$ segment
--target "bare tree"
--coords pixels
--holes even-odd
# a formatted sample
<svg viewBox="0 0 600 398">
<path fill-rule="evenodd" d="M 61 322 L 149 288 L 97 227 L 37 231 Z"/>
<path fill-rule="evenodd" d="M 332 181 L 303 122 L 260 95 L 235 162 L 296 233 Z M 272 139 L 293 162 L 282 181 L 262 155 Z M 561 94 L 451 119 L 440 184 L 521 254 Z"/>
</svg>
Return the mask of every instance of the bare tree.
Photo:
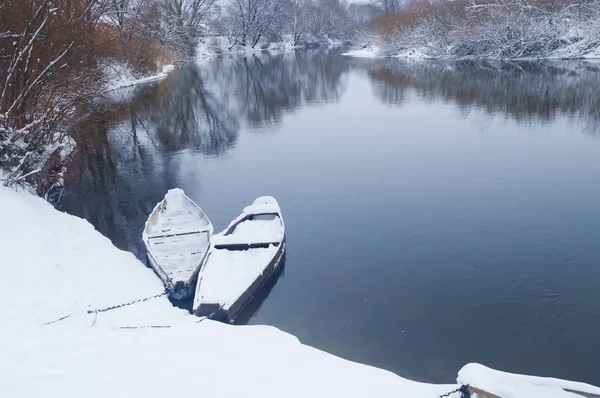
<svg viewBox="0 0 600 398">
<path fill-rule="evenodd" d="M 134 35 L 138 34 L 143 29 L 143 21 L 144 11 L 151 1 L 152 0 L 110 0 L 109 7 L 105 14 L 118 30 L 120 42 L 123 50 L 124 55 L 127 55 L 127 45 Z"/>
<path fill-rule="evenodd" d="M 103 0 L 84 0 L 76 2 L 65 0 L 7 0 L 0 9 L 0 25 L 10 33 L 10 37 L 0 39 L 0 80 L 2 84 L 0 95 L 0 167 L 9 173 L 4 184 L 30 182 L 42 196 L 61 179 L 64 158 L 72 144 L 61 128 L 61 123 L 70 113 L 76 100 L 93 94 L 101 81 L 92 36 L 108 4 Z"/>
<path fill-rule="evenodd" d="M 193 56 L 195 51 L 195 41 L 202 31 L 207 18 L 212 10 L 216 0 L 156 0 L 158 5 L 158 22 L 153 29 L 157 31 L 161 41 L 174 50 L 181 59 L 189 58 Z"/>
<path fill-rule="evenodd" d="M 372 3 L 379 8 L 382 12 L 386 13 L 390 13 L 398 11 L 401 9 L 402 4 L 401 0 L 373 0 Z"/>
<path fill-rule="evenodd" d="M 417 11 L 404 11 L 396 14 L 391 21 L 396 25 L 386 31 L 364 34 L 360 36 L 361 44 L 378 46 L 383 55 L 417 55 L 435 58 L 504 59 L 557 57 L 565 58 L 579 57 L 594 51 L 600 44 L 600 0 L 582 0 L 575 2 L 564 0 L 539 1 L 533 0 L 472 0 L 468 2 L 443 2 L 419 1 L 420 7 L 427 6 Z"/>
<path fill-rule="evenodd" d="M 347 9 L 344 3 L 339 0 L 307 0 L 306 9 L 304 17 L 308 33 L 315 37 L 323 39 L 328 38 L 334 38 L 338 39 L 344 37 L 348 37 L 353 29 L 352 22 L 348 16 Z"/>
<path fill-rule="evenodd" d="M 229 32 L 233 43 L 254 48 L 260 41 L 267 32 L 269 32 L 278 18 L 282 17 L 283 11 L 282 3 L 277 0 L 230 0 L 227 6 Z"/>
</svg>

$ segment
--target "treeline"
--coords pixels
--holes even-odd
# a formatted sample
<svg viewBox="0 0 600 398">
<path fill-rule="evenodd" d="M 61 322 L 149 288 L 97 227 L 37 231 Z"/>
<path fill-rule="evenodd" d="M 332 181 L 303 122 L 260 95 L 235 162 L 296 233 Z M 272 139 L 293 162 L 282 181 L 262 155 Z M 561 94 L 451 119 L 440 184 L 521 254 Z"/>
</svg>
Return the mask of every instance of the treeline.
<svg viewBox="0 0 600 398">
<path fill-rule="evenodd" d="M 381 56 L 417 56 L 435 58 L 470 59 L 572 58 L 600 52 L 600 0 L 457 0 L 437 3 L 385 14 L 373 18 L 358 35 L 357 41 L 360 45 L 378 47 Z"/>
</svg>

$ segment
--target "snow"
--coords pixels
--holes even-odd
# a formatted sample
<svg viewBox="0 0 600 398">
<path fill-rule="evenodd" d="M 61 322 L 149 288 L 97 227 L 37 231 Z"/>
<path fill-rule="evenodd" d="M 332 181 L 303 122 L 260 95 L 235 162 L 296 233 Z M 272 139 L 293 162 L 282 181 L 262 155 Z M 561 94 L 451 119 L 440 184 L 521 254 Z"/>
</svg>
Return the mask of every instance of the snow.
<svg viewBox="0 0 600 398">
<path fill-rule="evenodd" d="M 20 328 L 38 326 L 72 313 L 79 314 L 68 321 L 72 324 L 87 325 L 91 320 L 86 314 L 86 310 L 102 308 L 161 293 L 165 288 L 152 271 L 141 264 L 131 253 L 118 250 L 86 221 L 60 212 L 41 199 L 23 191 L 17 192 L 0 185 L 0 202 L 4 211 L 2 226 L 0 230 L 0 247 L 2 270 L 2 285 L 0 289 L 0 300 L 6 304 L 0 310 L 0 326 Z M 162 299 L 148 302 L 99 315 L 97 325 L 106 325 L 126 323 L 133 325 L 150 324 L 184 319 L 185 312 L 173 309 L 168 300 Z"/>
<path fill-rule="evenodd" d="M 237 300 L 262 273 L 278 251 L 278 247 L 270 245 L 266 248 L 258 248 L 241 251 L 222 249 L 212 249 L 198 277 L 199 281 L 194 302 L 194 309 L 203 304 L 220 304 L 227 311 Z"/>
<path fill-rule="evenodd" d="M 170 234 L 180 234 L 206 230 L 212 233 L 213 227 L 209 220 L 199 207 L 189 199 L 181 189 L 171 189 L 167 193 L 162 201 L 157 204 L 146 224 L 144 234 L 145 238 Z"/>
<path fill-rule="evenodd" d="M 213 236 L 213 244 L 217 245 L 238 244 L 264 243 L 279 242 L 283 239 L 284 228 L 281 218 L 275 215 L 257 215 L 251 220 L 247 220 L 238 224 L 232 233 L 228 235 L 223 234 L 223 233 Z"/>
<path fill-rule="evenodd" d="M 256 199 L 255 200 L 252 205 L 245 207 L 243 211 L 246 215 L 264 214 L 275 213 L 280 213 L 280 208 L 276 199 L 270 196 L 264 196 Z"/>
<path fill-rule="evenodd" d="M 125 65 L 119 64 L 112 64 L 112 65 L 105 67 L 105 77 L 108 83 L 106 87 L 106 91 L 112 91 L 123 88 L 154 82 L 161 80 L 167 76 L 169 72 L 175 68 L 174 65 L 167 65 L 163 66 L 161 72 L 154 75 L 140 77 L 135 75 L 131 69 Z"/>
<path fill-rule="evenodd" d="M 225 231 L 213 237 L 212 241 L 214 245 L 241 244 L 264 243 L 279 242 L 283 240 L 284 232 L 284 225 L 281 217 L 280 208 L 276 199 L 270 196 L 262 196 L 254 200 L 253 204 L 245 207 L 242 214 L 231 222 Z M 225 233 L 231 229 L 235 227 L 229 235 Z M 251 220 L 248 216 L 252 216 Z"/>
<path fill-rule="evenodd" d="M 379 54 L 379 48 L 375 46 L 371 46 L 373 47 L 366 47 L 364 48 L 351 50 L 342 54 L 342 55 L 360 58 L 377 58 L 381 57 Z"/>
<path fill-rule="evenodd" d="M 464 384 L 468 384 L 505 398 L 574 398 L 580 396 L 568 392 L 564 390 L 576 391 L 589 394 L 600 395 L 600 388 L 583 383 L 574 382 L 551 378 L 546 378 L 513 374 L 491 369 L 479 364 L 468 364 L 459 371 L 457 382 Z"/>
<path fill-rule="evenodd" d="M 156 262 L 155 266 L 159 268 L 159 272 L 164 273 L 163 278 L 173 284 L 179 282 L 189 282 L 199 267 L 208 249 L 210 241 L 210 235 L 206 232 L 201 233 L 191 234 L 166 238 L 150 239 L 147 244 L 152 255 L 152 261 Z"/>
<path fill-rule="evenodd" d="M 380 369 L 348 361 L 302 344 L 293 336 L 268 326 L 233 326 L 195 317 L 185 311 L 174 308 L 164 296 L 105 312 L 88 311 L 161 294 L 163 286 L 159 279 L 130 253 L 118 250 L 86 221 L 57 211 L 41 198 L 0 186 L 0 201 L 3 211 L 0 233 L 0 256 L 3 269 L 0 281 L 0 299 L 5 304 L 0 309 L 0 382 L 3 396 L 37 397 L 48 396 L 102 398 L 115 396 L 147 398 L 196 394 L 209 398 L 258 396 L 262 398 L 297 397 L 395 398 L 400 397 L 435 398 L 455 389 L 457 385 L 435 385 L 414 382 Z M 459 381 L 486 384 L 495 391 L 507 391 L 519 394 L 538 385 L 559 385 L 599 393 L 596 387 L 547 379 L 516 377 L 475 365 L 468 365 L 460 372 Z M 67 319 L 50 324 L 45 323 L 71 314 Z M 455 392 L 449 398 L 459 398 Z M 552 393 L 561 393 L 553 387 Z"/>
</svg>

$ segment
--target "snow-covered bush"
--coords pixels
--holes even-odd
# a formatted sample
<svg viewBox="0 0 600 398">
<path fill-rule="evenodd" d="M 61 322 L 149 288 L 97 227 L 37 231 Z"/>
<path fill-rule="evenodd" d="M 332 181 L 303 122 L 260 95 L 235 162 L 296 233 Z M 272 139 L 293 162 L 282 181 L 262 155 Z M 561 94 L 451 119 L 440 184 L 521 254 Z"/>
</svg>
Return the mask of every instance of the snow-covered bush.
<svg viewBox="0 0 600 398">
<path fill-rule="evenodd" d="M 362 34 L 361 38 L 371 39 L 366 43 L 362 39 L 357 45 L 377 46 L 383 56 L 391 56 L 417 54 L 423 57 L 468 59 L 573 58 L 592 54 L 600 49 L 600 0 L 585 0 L 576 3 L 568 1 L 556 2 L 539 2 L 528 0 L 473 0 L 457 9 L 456 3 L 443 5 L 423 10 L 419 13 L 412 12 L 410 21 L 406 22 L 406 18 L 398 17 L 399 24 L 392 30 L 381 33 L 375 27 L 371 30 L 378 33 L 368 35 Z"/>
<path fill-rule="evenodd" d="M 67 156 L 73 148 L 73 141 L 64 134 L 64 122 L 72 113 L 75 104 L 82 99 L 94 94 L 102 81 L 102 74 L 98 67 L 98 47 L 94 29 L 106 8 L 107 0 L 81 0 L 75 7 L 67 0 L 5 0 L 0 7 L 0 24 L 5 34 L 0 39 L 0 171 L 4 185 L 18 184 L 27 186 L 41 196 L 46 196 L 62 183 L 62 175 Z"/>
<path fill-rule="evenodd" d="M 0 170 L 4 175 L 1 179 L 4 186 L 19 185 L 48 200 L 52 201 L 62 194 L 64 172 L 67 159 L 74 149 L 75 145 L 74 140 L 63 131 L 56 131 L 55 127 L 45 122 L 38 124 L 32 123 L 20 129 L 11 128 L 4 114 L 0 116 Z"/>
</svg>

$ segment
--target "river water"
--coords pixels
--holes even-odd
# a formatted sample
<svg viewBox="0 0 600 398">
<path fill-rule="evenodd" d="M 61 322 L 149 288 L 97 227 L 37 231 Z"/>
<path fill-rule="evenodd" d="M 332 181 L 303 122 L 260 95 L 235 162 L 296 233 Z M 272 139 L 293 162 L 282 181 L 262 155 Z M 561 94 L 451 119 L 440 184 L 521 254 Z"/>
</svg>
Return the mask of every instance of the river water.
<svg viewBox="0 0 600 398">
<path fill-rule="evenodd" d="M 352 360 L 383 367 L 404 376 L 423 381 L 452 382 L 460 366 L 473 361 L 504 370 L 580 380 L 600 386 L 600 64 L 581 62 L 525 63 L 422 62 L 352 59 L 333 51 L 238 55 L 207 60 L 176 70 L 159 83 L 114 92 L 108 100 L 89 109 L 88 117 L 74 128 L 79 148 L 70 169 L 61 208 L 88 220 L 119 247 L 145 260 L 141 234 L 147 215 L 169 188 L 180 187 L 207 212 L 218 232 L 258 195 L 273 195 L 279 200 L 287 227 L 288 251 L 284 271 L 243 314 L 237 323 L 272 325 L 297 336 L 302 342 Z"/>
</svg>

